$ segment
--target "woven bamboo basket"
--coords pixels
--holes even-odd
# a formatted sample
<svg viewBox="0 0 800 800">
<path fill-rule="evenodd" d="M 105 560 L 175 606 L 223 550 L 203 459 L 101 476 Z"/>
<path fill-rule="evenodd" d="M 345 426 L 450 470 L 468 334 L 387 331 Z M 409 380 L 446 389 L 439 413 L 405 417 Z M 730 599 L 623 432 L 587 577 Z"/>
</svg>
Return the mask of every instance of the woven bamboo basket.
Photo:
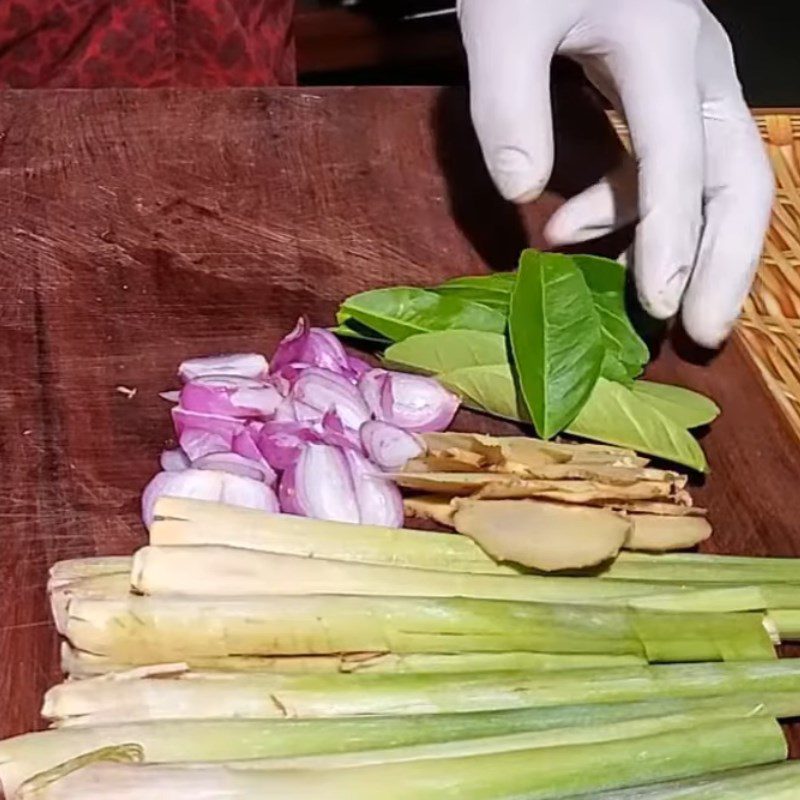
<svg viewBox="0 0 800 800">
<path fill-rule="evenodd" d="M 777 193 L 770 226 L 757 275 L 736 331 L 759 371 L 768 389 L 783 410 L 794 431 L 800 438 L 800 113 L 782 112 L 754 112 L 759 129 L 766 144 L 776 177 Z M 629 143 L 624 124 L 616 116 L 612 116 L 613 125 L 625 143 Z"/>
</svg>

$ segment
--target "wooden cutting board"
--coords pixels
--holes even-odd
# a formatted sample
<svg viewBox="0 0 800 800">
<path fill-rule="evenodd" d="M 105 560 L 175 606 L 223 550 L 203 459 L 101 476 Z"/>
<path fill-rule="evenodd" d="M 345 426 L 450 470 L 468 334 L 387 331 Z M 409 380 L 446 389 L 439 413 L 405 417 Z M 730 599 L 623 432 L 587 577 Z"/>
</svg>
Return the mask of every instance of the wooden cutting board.
<svg viewBox="0 0 800 800">
<path fill-rule="evenodd" d="M 156 393 L 174 385 L 175 366 L 185 356 L 236 350 L 270 351 L 303 311 L 317 324 L 329 324 L 339 299 L 358 290 L 402 282 L 423 284 L 490 267 L 510 268 L 526 243 L 541 244 L 541 223 L 561 199 L 594 181 L 619 157 L 619 145 L 599 110 L 568 101 L 558 107 L 558 162 L 552 189 L 525 217 L 497 198 L 482 167 L 467 119 L 464 94 L 430 89 L 300 89 L 209 93 L 160 91 L 0 93 L 0 642 L 0 736 L 35 728 L 42 691 L 58 679 L 57 646 L 44 593 L 47 565 L 60 558 L 130 552 L 145 540 L 138 516 L 138 496 L 171 432 L 166 405 Z M 709 393 L 725 411 L 704 442 L 714 472 L 698 493 L 712 511 L 716 551 L 800 556 L 800 449 L 790 428 L 740 341 L 733 341 L 710 367 L 683 361 L 667 344 L 649 374 Z"/>
</svg>

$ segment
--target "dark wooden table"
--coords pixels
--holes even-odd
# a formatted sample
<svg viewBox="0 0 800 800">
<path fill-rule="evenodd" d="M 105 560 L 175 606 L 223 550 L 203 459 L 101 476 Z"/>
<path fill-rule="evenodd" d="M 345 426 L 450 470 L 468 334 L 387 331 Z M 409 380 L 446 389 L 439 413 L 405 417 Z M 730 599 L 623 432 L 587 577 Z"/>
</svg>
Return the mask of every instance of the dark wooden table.
<svg viewBox="0 0 800 800">
<path fill-rule="evenodd" d="M 59 678 L 56 642 L 44 593 L 47 565 L 60 558 L 129 552 L 145 540 L 138 516 L 138 495 L 171 431 L 166 406 L 155 393 L 174 384 L 175 364 L 188 355 L 233 350 L 270 350 L 302 311 L 319 324 L 329 323 L 338 301 L 347 293 L 395 282 L 426 283 L 492 266 L 510 268 L 524 243 L 540 241 L 541 222 L 565 194 L 596 178 L 619 154 L 596 109 L 559 101 L 559 155 L 553 190 L 524 219 L 493 194 L 467 124 L 463 94 L 430 90 L 322 90 L 191 92 L 13 93 L 0 95 L 0 606 L 0 736 L 33 729 L 43 689 Z M 711 367 L 692 366 L 665 347 L 651 373 L 708 392 L 720 402 L 725 412 L 705 441 L 714 473 L 700 493 L 712 511 L 718 551 L 800 555 L 800 452 L 735 341 Z M 137 390 L 130 398 L 116 387 Z"/>
</svg>

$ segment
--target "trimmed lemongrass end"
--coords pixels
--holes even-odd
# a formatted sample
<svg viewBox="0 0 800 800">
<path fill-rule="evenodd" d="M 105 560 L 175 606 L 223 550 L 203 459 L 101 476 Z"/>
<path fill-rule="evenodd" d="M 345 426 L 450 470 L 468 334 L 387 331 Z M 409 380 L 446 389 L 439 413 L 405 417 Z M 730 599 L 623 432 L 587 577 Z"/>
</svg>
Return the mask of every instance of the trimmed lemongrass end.
<svg viewBox="0 0 800 800">
<path fill-rule="evenodd" d="M 131 561 L 130 556 L 119 556 L 101 557 L 91 557 L 77 558 L 59 561 L 53 564 L 49 570 L 48 591 L 78 580 L 116 573 L 126 573 L 130 571 Z"/>
</svg>

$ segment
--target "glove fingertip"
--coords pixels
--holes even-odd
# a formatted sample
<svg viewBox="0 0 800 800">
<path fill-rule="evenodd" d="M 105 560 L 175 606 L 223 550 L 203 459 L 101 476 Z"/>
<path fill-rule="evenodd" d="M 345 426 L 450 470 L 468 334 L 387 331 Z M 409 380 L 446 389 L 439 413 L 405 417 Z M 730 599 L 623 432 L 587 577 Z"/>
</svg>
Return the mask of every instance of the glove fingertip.
<svg viewBox="0 0 800 800">
<path fill-rule="evenodd" d="M 689 337 L 700 346 L 710 350 L 718 349 L 730 335 L 737 321 L 739 309 L 723 309 L 716 307 L 707 300 L 704 302 L 689 291 L 683 303 L 681 316 L 684 329 Z"/>
<path fill-rule="evenodd" d="M 688 279 L 688 273 L 686 279 L 682 277 L 671 285 L 667 283 L 656 287 L 639 285 L 638 290 L 639 302 L 647 313 L 655 319 L 664 320 L 672 318 L 678 313 L 683 289 Z M 681 268 L 680 272 L 688 272 L 688 268 Z"/>
<path fill-rule="evenodd" d="M 489 168 L 493 179 L 501 195 L 507 200 L 517 203 L 526 203 L 537 199 L 543 192 L 549 179 L 549 169 L 545 172 L 535 164 L 527 150 L 517 146 L 505 146 L 499 148 L 489 160 Z"/>
<path fill-rule="evenodd" d="M 732 331 L 736 320 L 724 323 L 705 320 L 689 314 L 683 314 L 682 318 L 685 331 L 692 340 L 703 348 L 714 350 L 720 348 Z"/>
</svg>

